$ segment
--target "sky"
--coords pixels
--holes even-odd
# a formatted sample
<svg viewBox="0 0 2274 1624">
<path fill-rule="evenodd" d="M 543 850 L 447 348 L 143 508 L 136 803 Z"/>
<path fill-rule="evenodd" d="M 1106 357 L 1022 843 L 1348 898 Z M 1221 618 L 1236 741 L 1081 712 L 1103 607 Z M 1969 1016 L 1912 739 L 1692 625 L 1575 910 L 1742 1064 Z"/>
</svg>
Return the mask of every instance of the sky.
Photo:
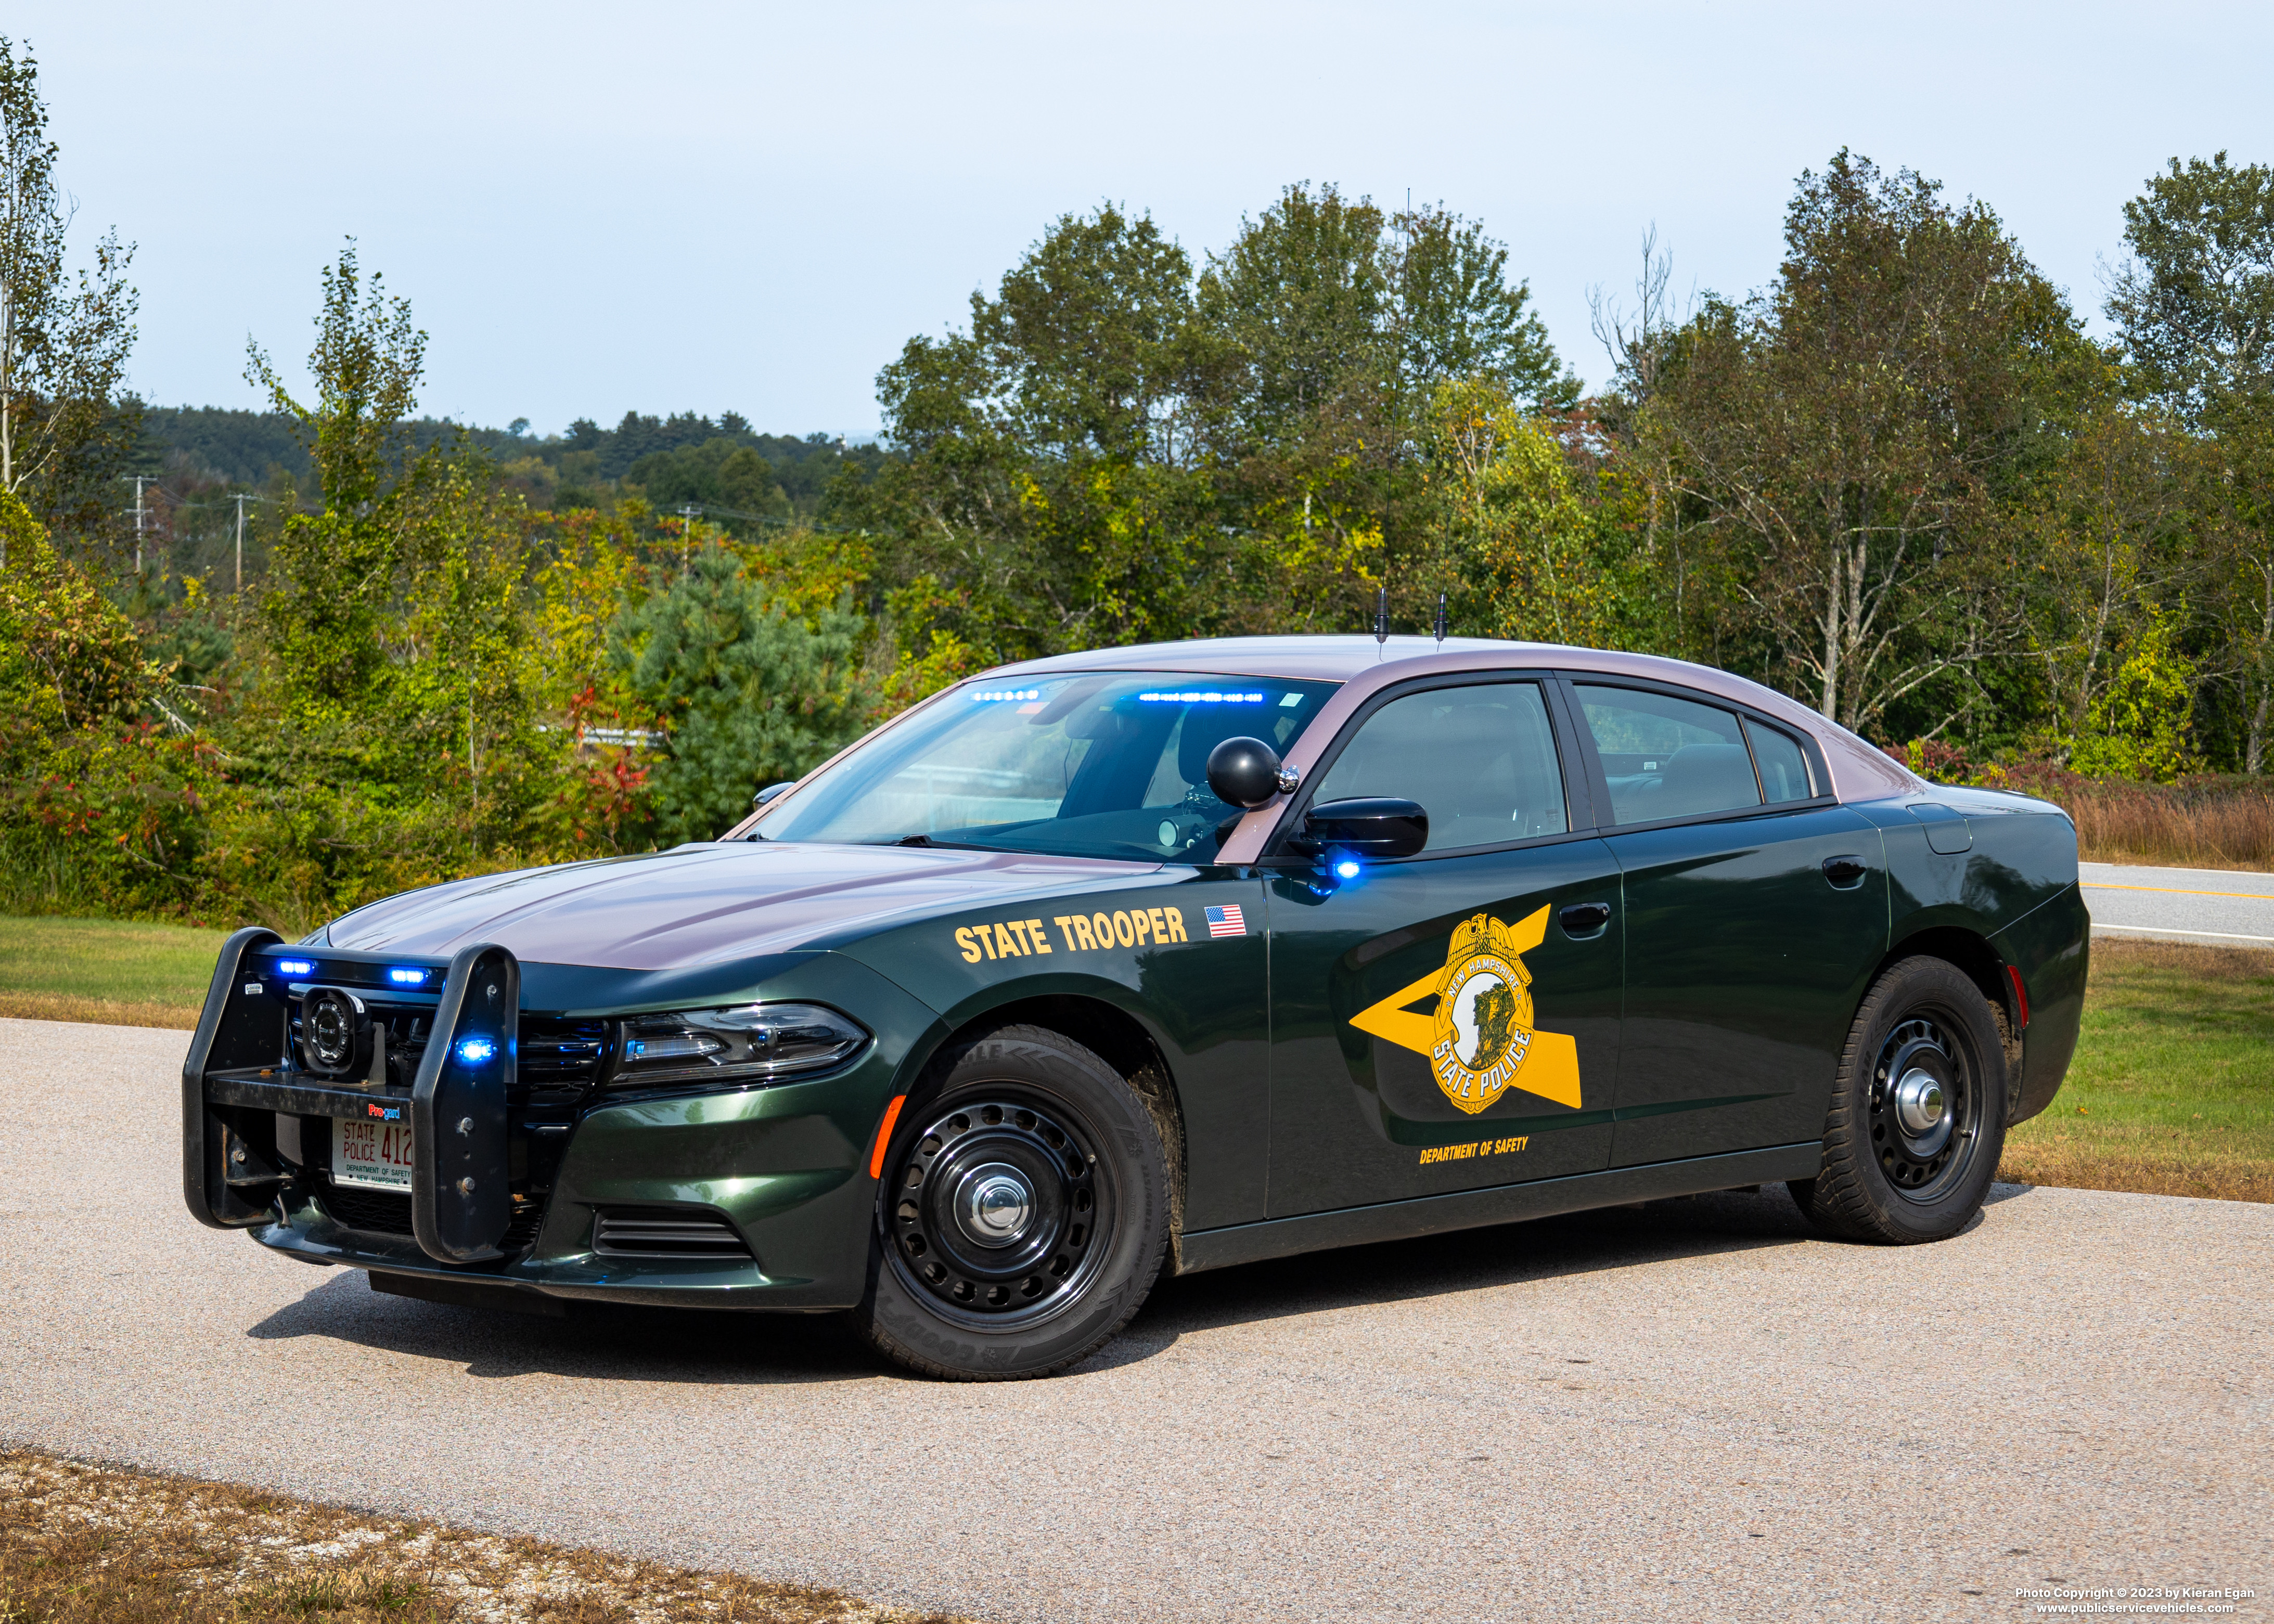
<svg viewBox="0 0 2274 1624">
<path fill-rule="evenodd" d="M 2261 4 L 1550 5 L 1186 4 L 153 4 L 13 0 L 0 29 L 36 53 L 80 252 L 108 225 L 134 243 L 141 320 L 129 383 L 153 404 L 260 405 L 242 375 L 248 336 L 297 373 L 312 338 L 320 271 L 350 236 L 430 335 L 422 410 L 467 422 L 557 433 L 578 417 L 738 410 L 764 432 L 864 433 L 877 426 L 873 378 L 911 335 L 954 327 L 1056 216 L 1109 199 L 1149 213 L 1199 259 L 1293 181 L 1329 182 L 1387 204 L 1441 202 L 1506 241 L 1563 358 L 1595 382 L 1608 368 L 1589 330 L 1589 289 L 1630 289 L 1646 229 L 1674 255 L 1674 289 L 1743 294 L 1773 277 L 1793 180 L 1844 147 L 1987 201 L 2081 312 L 2097 314 L 2105 268 L 2121 259 L 2121 205 L 2174 155 L 2274 162 L 2274 8 Z"/>
</svg>

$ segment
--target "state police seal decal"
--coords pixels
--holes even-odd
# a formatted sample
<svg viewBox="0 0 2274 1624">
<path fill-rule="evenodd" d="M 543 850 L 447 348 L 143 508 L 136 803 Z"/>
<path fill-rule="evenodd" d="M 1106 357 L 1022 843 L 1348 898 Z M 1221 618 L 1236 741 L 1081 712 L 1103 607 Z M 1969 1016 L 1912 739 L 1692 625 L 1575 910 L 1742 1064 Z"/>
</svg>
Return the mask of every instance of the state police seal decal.
<svg viewBox="0 0 2274 1624">
<path fill-rule="evenodd" d="M 1521 956 L 1542 947 L 1550 909 L 1543 906 L 1511 924 L 1481 913 L 1463 921 L 1450 934 L 1444 966 L 1372 1003 L 1349 1019 L 1352 1027 L 1424 1056 L 1441 1091 L 1458 1111 L 1472 1116 L 1488 1109 L 1512 1088 L 1576 1110 L 1584 1108 L 1577 1041 L 1570 1034 L 1536 1028 L 1532 976 Z M 1434 997 L 1427 1013 L 1418 1006 Z"/>
<path fill-rule="evenodd" d="M 1447 964 L 1436 988 L 1439 997 L 1434 1017 L 1435 1041 L 1430 1056 L 1433 1073 L 1442 1091 L 1457 1108 L 1469 1115 L 1482 1111 L 1500 1098 L 1524 1066 L 1534 1037 L 1531 974 L 1523 965 L 1510 928 L 1481 913 L 1461 924 L 1451 936 Z"/>
</svg>

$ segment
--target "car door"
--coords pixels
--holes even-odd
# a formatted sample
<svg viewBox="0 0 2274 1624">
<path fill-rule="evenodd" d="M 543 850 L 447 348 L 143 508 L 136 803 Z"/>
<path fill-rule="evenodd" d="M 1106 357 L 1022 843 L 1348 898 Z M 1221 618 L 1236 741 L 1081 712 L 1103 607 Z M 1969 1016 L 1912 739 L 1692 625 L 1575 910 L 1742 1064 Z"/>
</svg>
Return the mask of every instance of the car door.
<svg viewBox="0 0 2274 1624">
<path fill-rule="evenodd" d="M 1612 1166 L 1630 1166 L 1819 1139 L 1840 1048 L 1869 977 L 1885 950 L 1887 916 L 1884 854 L 1877 831 L 1859 815 L 1832 801 L 1823 764 L 1799 735 L 1703 695 L 1660 686 L 1626 686 L 1572 678 L 1572 712 L 1584 723 L 1598 804 L 1607 808 L 1607 841 L 1620 867 L 1625 921 L 1625 1002 Z"/>
<path fill-rule="evenodd" d="M 1602 1169 L 1611 1148 L 1610 1095 L 1618 1059 L 1621 940 L 1616 863 L 1593 825 L 1573 735 L 1551 682 L 1513 674 L 1506 678 L 1458 677 L 1388 691 L 1357 716 L 1321 763 L 1298 810 L 1337 799 L 1386 794 L 1418 801 L 1430 816 L 1428 846 L 1417 856 L 1368 864 L 1344 882 L 1301 860 L 1282 859 L 1266 889 L 1270 936 L 1270 1215 L 1285 1216 Z"/>
</svg>

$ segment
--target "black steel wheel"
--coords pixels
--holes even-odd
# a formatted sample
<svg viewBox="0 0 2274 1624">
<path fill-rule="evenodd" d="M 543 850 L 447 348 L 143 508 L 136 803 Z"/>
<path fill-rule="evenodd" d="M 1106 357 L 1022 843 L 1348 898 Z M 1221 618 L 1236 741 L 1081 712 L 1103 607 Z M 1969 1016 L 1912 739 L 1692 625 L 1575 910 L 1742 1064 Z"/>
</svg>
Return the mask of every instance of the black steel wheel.
<svg viewBox="0 0 2274 1624">
<path fill-rule="evenodd" d="M 1974 1141 L 1979 1134 L 1983 1095 L 1966 1057 L 1965 1046 L 1930 1013 L 1915 1013 L 1898 1023 L 1881 1045 L 1873 1067 L 1868 1106 L 1871 1147 L 1894 1191 L 1914 1203 L 1931 1202 L 1949 1181 L 1965 1172 Z"/>
<path fill-rule="evenodd" d="M 1005 1086 L 960 1099 L 933 1117 L 895 1160 L 889 1190 L 891 1253 L 894 1267 L 937 1301 L 936 1312 L 978 1329 L 998 1329 L 1046 1320 L 1079 1299 L 1109 1247 L 1115 1212 L 1111 1162 L 1100 1168 L 1093 1132 L 1060 1102 Z"/>
<path fill-rule="evenodd" d="M 896 1362 L 927 1374 L 968 1380 L 1049 1375 L 1084 1358 L 1119 1331 L 1158 1276 L 1168 1241 L 1170 1177 L 1159 1109 L 1092 1051 L 1056 1032 L 1013 1026 L 960 1046 L 935 1065 L 925 1089 L 912 1098 L 885 1157 L 867 1297 L 854 1320 L 866 1340 Z"/>
<path fill-rule="evenodd" d="M 2002 1151 L 2007 1083 L 2005 1037 L 1996 1011 L 1969 976 L 1943 959 L 1912 957 L 1886 970 L 1862 1002 L 1842 1054 L 1828 1115 L 1822 1172 L 1790 1186 L 1795 1199 L 1817 1227 L 1843 1237 L 1901 1244 L 1935 1240 L 1957 1232 L 1978 1212 Z"/>
</svg>

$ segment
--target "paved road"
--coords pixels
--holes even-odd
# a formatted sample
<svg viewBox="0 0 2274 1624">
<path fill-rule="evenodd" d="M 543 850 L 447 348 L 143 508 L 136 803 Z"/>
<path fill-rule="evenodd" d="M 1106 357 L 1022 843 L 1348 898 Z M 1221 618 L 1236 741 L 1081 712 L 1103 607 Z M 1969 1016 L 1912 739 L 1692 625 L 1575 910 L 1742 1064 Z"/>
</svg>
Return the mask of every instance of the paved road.
<svg viewBox="0 0 2274 1624">
<path fill-rule="evenodd" d="M 2081 863 L 2084 898 L 2097 936 L 2194 942 L 2206 945 L 2274 948 L 2274 875 L 2239 871 Z"/>
<path fill-rule="evenodd" d="M 940 1386 L 882 1372 L 825 1321 L 650 1314 L 565 1322 L 454 1310 L 373 1294 L 352 1272 L 320 1273 L 192 1224 L 177 1195 L 177 1033 L 0 1020 L 0 1439 L 704 1565 L 731 1567 L 1002 1620 L 2022 1617 L 2022 1584 L 2204 1582 L 2274 1587 L 2274 1207 L 2006 1186 L 1972 1231 L 1936 1247 L 1875 1250 L 1811 1240 L 1777 1189 L 1324 1255 L 1169 1283 L 1120 1342 L 1067 1379 L 1009 1386 Z"/>
</svg>

